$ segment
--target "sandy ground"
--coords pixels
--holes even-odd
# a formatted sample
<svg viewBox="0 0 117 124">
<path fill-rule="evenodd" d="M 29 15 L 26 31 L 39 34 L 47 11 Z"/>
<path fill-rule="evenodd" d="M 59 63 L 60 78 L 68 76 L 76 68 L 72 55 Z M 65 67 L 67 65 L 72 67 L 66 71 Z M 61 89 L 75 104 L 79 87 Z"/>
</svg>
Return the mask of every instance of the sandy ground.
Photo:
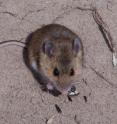
<svg viewBox="0 0 117 124">
<path fill-rule="evenodd" d="M 62 24 L 69 28 L 79 35 L 83 42 L 84 47 L 85 55 L 84 55 L 86 63 L 91 66 L 97 71 L 101 73 L 111 84 L 101 78 L 89 67 L 84 68 L 82 78 L 87 81 L 87 85 L 81 80 L 80 84 L 77 85 L 77 88 L 80 93 L 79 96 L 73 97 L 71 102 L 66 98 L 68 97 L 62 95 L 58 97 L 55 97 L 41 90 L 39 85 L 32 75 L 28 68 L 25 66 L 22 55 L 22 48 L 17 46 L 9 46 L 0 48 L 0 124 L 46 124 L 48 119 L 50 119 L 54 116 L 51 124 L 117 124 L 117 67 L 113 68 L 112 61 L 112 55 L 107 46 L 95 22 L 92 17 L 91 12 L 87 11 L 88 12 L 77 9 L 77 6 L 84 7 L 90 7 L 90 5 L 96 6 L 99 12 L 103 19 L 108 25 L 111 33 L 114 40 L 115 48 L 117 45 L 117 4 L 117 0 L 0 0 L 0 41 L 7 40 L 20 40 L 20 39 L 24 42 L 29 33 L 46 24 L 55 23 Z M 61 109 L 63 113 L 58 113 L 55 107 L 56 103 Z M 87 97 L 87 101 L 83 100 L 85 95 Z"/>
</svg>

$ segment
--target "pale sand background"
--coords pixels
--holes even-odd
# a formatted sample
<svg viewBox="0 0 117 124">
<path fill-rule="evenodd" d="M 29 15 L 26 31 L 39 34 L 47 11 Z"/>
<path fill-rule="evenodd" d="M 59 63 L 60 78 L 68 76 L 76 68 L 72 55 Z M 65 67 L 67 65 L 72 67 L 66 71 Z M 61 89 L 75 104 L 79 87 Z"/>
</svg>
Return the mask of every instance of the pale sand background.
<svg viewBox="0 0 117 124">
<path fill-rule="evenodd" d="M 85 7 L 89 7 L 91 4 L 97 7 L 98 10 L 103 19 L 108 25 L 110 29 L 112 36 L 114 39 L 115 46 L 117 46 L 117 0 L 0 0 L 0 41 L 7 40 L 16 39 L 18 40 L 23 38 L 22 42 L 24 42 L 29 33 L 39 28 L 43 25 L 51 23 L 57 23 L 62 24 L 66 26 L 78 34 L 82 38 L 85 52 L 85 56 L 86 62 L 102 74 L 111 82 L 112 82 L 113 86 L 110 85 L 99 77 L 88 67 L 84 69 L 83 78 L 87 81 L 88 85 L 87 86 L 82 82 L 76 87 L 80 93 L 80 95 L 71 99 L 74 101 L 70 102 L 65 96 L 55 97 L 47 93 L 41 91 L 38 83 L 36 82 L 31 73 L 24 64 L 22 54 L 22 48 L 15 46 L 11 46 L 0 48 L 0 124 L 45 124 L 47 119 L 48 119 L 55 115 L 53 122 L 53 124 L 117 124 L 117 67 L 113 68 L 111 60 L 111 53 L 108 48 L 97 26 L 94 21 L 90 12 L 86 12 L 76 9 L 77 6 Z M 57 103 L 62 110 L 62 114 L 58 114 L 54 106 Z M 86 104 L 83 98 L 84 95 L 89 98 Z M 73 121 L 75 114 L 78 122 Z"/>
</svg>

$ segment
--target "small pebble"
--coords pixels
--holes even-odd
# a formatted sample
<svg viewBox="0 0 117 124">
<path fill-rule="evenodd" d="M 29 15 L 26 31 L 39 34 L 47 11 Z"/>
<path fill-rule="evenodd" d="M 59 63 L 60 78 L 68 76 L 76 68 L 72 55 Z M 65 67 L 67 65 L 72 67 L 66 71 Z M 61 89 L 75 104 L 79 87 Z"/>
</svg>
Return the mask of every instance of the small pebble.
<svg viewBox="0 0 117 124">
<path fill-rule="evenodd" d="M 74 86 L 71 87 L 71 92 L 75 92 L 76 91 L 76 87 Z"/>
</svg>

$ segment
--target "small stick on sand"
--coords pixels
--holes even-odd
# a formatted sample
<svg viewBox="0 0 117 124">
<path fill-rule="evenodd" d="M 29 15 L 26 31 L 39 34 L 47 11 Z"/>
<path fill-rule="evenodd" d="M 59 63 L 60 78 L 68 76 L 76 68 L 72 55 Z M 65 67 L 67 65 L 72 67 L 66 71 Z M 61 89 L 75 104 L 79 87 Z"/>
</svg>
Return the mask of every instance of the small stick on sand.
<svg viewBox="0 0 117 124">
<path fill-rule="evenodd" d="M 102 20 L 102 18 L 97 11 L 95 7 L 93 12 L 92 10 L 92 14 L 94 19 L 98 26 L 101 33 L 102 33 L 103 37 L 106 42 L 106 44 L 107 44 L 109 48 L 112 53 L 112 61 L 114 66 L 116 66 L 117 65 L 117 61 L 115 49 L 113 43 L 113 39 L 110 33 L 109 28 L 106 23 Z"/>
<path fill-rule="evenodd" d="M 56 104 L 55 103 L 55 107 L 58 113 L 62 113 L 62 111 L 58 105 Z"/>
<path fill-rule="evenodd" d="M 112 58 L 113 66 L 116 66 L 117 65 L 117 61 L 115 49 L 113 43 L 113 39 L 110 33 L 109 28 L 105 22 L 104 22 L 102 18 L 99 14 L 96 8 L 94 7 L 89 8 L 75 7 L 78 9 L 84 11 L 91 11 L 94 19 L 97 24 L 100 31 L 103 36 L 104 40 L 105 40 L 108 47 L 112 53 Z"/>
<path fill-rule="evenodd" d="M 54 114 L 52 117 L 46 120 L 46 124 L 52 124 L 55 117 Z"/>
</svg>

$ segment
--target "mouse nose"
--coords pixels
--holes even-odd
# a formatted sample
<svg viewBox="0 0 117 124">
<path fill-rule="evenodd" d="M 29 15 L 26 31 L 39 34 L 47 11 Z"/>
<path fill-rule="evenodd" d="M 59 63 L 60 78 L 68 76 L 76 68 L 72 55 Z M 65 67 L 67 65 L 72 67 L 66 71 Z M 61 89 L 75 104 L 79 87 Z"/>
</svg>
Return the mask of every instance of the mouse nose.
<svg viewBox="0 0 117 124">
<path fill-rule="evenodd" d="M 69 84 L 60 84 L 60 82 L 57 86 L 57 89 L 63 94 L 68 94 L 68 93 L 71 89 L 71 85 Z"/>
<path fill-rule="evenodd" d="M 59 88 L 59 91 L 63 94 L 68 94 L 68 93 L 70 89 L 69 88 L 67 89 L 68 88 L 61 89 L 63 88 Z"/>
</svg>

